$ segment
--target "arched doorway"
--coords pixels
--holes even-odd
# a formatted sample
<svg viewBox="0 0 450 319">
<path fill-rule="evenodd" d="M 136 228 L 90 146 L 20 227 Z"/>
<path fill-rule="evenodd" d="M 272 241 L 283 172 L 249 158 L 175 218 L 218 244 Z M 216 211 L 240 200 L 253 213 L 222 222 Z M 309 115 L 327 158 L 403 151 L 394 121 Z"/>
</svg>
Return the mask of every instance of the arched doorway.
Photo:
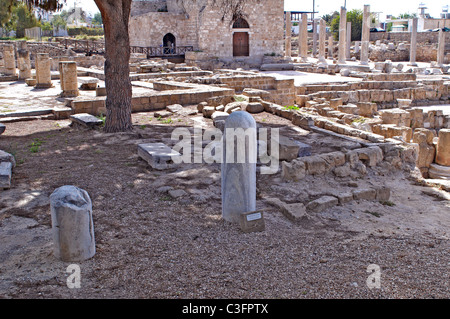
<svg viewBox="0 0 450 319">
<path fill-rule="evenodd" d="M 243 18 L 239 18 L 234 21 L 232 28 L 236 30 L 233 30 L 233 56 L 249 56 L 249 33 L 244 29 L 249 29 L 249 25 L 247 21 Z"/>
<path fill-rule="evenodd" d="M 175 36 L 171 33 L 167 33 L 163 38 L 164 55 L 165 54 L 175 54 L 176 41 Z"/>
</svg>

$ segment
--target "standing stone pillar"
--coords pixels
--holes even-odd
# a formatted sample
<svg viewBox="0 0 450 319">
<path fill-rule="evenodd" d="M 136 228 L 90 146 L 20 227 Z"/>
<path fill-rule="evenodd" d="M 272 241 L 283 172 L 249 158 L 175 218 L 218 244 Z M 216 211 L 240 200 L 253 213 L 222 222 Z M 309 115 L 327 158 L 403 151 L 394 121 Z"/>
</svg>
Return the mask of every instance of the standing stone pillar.
<svg viewBox="0 0 450 319">
<path fill-rule="evenodd" d="M 232 222 L 239 222 L 239 215 L 243 213 L 254 211 L 256 207 L 256 169 L 257 151 L 256 128 L 256 122 L 250 114 L 244 111 L 238 111 L 230 114 L 226 120 L 225 125 L 223 143 L 223 160 L 221 166 L 222 213 L 222 217 L 226 220 Z"/>
<path fill-rule="evenodd" d="M 75 97 L 79 95 L 78 87 L 77 74 L 77 67 L 76 62 L 72 61 L 64 61 L 59 63 L 60 80 L 61 86 L 62 91 L 61 96 L 66 97 Z"/>
<path fill-rule="evenodd" d="M 291 12 L 287 11 L 289 12 L 286 12 L 286 23 L 285 46 L 285 56 L 287 57 L 291 57 L 291 35 L 292 29 L 291 16 Z"/>
<path fill-rule="evenodd" d="M 313 19 L 313 29 L 312 27 L 313 35 L 313 39 L 312 56 L 315 58 L 317 54 L 317 37 L 318 21 L 317 19 Z"/>
<path fill-rule="evenodd" d="M 417 66 L 416 60 L 417 40 L 417 32 L 418 22 L 418 18 L 413 18 L 412 21 L 411 39 L 410 46 L 410 60 L 409 65 L 412 66 Z"/>
<path fill-rule="evenodd" d="M 338 63 L 343 64 L 347 63 L 346 62 L 346 24 L 347 26 L 346 9 L 343 7 L 341 7 L 340 12 L 339 36 L 339 44 L 338 59 Z"/>
<path fill-rule="evenodd" d="M 436 156 L 436 160 L 435 160 L 438 165 L 449 166 L 450 166 L 450 129 L 440 129 L 439 132 L 439 137 L 437 145 Z"/>
<path fill-rule="evenodd" d="M 437 56 L 437 62 L 439 66 L 442 66 L 444 64 L 445 48 L 445 34 L 443 30 L 441 28 L 439 31 L 439 38 Z"/>
<path fill-rule="evenodd" d="M 364 5 L 363 17 L 362 28 L 361 51 L 360 58 L 360 64 L 363 65 L 368 65 L 369 56 L 369 52 L 370 30 L 370 6 L 368 5 Z"/>
<path fill-rule="evenodd" d="M 356 54 L 360 52 L 360 41 L 355 41 L 355 45 L 354 52 Z"/>
<path fill-rule="evenodd" d="M 302 62 L 306 62 L 307 60 L 308 41 L 307 26 L 307 14 L 302 12 L 301 17 L 301 24 L 299 24 L 299 55 L 300 59 Z"/>
<path fill-rule="evenodd" d="M 36 56 L 35 66 L 36 72 L 36 84 L 35 88 L 49 88 L 53 86 L 51 80 L 51 74 L 50 61 L 49 54 L 47 53 L 38 53 Z"/>
<path fill-rule="evenodd" d="M 24 41 L 19 41 L 18 44 L 18 49 L 17 51 L 18 55 L 17 59 L 19 71 L 19 80 L 24 80 L 30 78 L 31 78 L 31 68 L 30 53 L 28 50 L 27 43 L 24 39 Z"/>
<path fill-rule="evenodd" d="M 328 57 L 329 59 L 333 59 L 334 49 L 334 40 L 333 36 L 329 36 L 328 41 Z"/>
<path fill-rule="evenodd" d="M 351 33 L 352 31 L 351 22 L 347 22 L 347 24 L 346 31 L 347 29 L 346 38 L 346 60 L 350 60 L 351 56 L 350 47 L 351 49 Z"/>
<path fill-rule="evenodd" d="M 12 44 L 8 44 L 4 45 L 3 53 L 4 65 L 4 69 L 3 73 L 8 76 L 16 76 L 16 67 L 15 56 L 14 45 Z"/>
<path fill-rule="evenodd" d="M 319 53 L 318 58 L 320 66 L 321 65 L 325 65 L 326 67 L 327 63 L 325 57 L 325 51 L 326 33 L 326 29 L 325 20 L 321 19 L 320 18 L 319 27 Z"/>
<path fill-rule="evenodd" d="M 87 192 L 75 186 L 62 186 L 54 191 L 50 196 L 50 200 L 53 240 L 54 242 L 54 253 L 55 257 L 64 261 L 82 261 L 93 257 L 95 253 L 95 246 L 94 231 L 92 215 L 92 203 Z"/>
</svg>

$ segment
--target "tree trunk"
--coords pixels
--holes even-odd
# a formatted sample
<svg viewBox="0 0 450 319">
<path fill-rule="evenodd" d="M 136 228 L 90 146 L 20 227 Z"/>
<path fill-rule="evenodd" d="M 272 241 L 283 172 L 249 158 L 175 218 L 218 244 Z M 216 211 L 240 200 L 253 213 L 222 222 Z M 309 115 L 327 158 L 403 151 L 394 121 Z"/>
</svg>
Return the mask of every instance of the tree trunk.
<svg viewBox="0 0 450 319">
<path fill-rule="evenodd" d="M 101 13 L 104 26 L 105 48 L 105 65 L 104 69 L 106 92 L 107 92 L 106 105 L 107 112 L 104 131 L 108 132 L 119 132 L 132 130 L 131 107 L 132 88 L 129 73 L 130 46 L 128 28 L 131 5 L 131 0 L 94 0 Z"/>
</svg>

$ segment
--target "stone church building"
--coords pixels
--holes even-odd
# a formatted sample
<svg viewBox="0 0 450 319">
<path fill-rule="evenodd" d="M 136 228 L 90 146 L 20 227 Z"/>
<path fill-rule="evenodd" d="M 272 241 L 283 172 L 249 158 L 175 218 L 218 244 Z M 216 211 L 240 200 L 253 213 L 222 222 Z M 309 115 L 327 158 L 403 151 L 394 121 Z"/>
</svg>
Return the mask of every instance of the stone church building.
<svg viewBox="0 0 450 319">
<path fill-rule="evenodd" d="M 264 56 L 284 55 L 284 0 L 250 0 L 245 4 L 243 17 L 233 21 L 228 15 L 222 21 L 223 11 L 210 0 L 135 0 L 132 4 L 130 23 L 129 29 L 131 46 L 150 47 L 164 47 L 167 52 L 176 52 L 177 48 L 188 47 L 194 51 L 201 52 L 217 59 L 230 60 L 247 60 L 251 63 L 261 61 Z"/>
</svg>

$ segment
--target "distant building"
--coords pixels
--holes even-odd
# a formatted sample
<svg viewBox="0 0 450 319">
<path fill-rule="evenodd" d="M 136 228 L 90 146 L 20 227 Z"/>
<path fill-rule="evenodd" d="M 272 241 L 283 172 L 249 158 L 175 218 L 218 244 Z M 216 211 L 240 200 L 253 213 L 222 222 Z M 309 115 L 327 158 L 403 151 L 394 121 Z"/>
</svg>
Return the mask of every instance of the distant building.
<svg viewBox="0 0 450 319">
<path fill-rule="evenodd" d="M 261 0 L 245 7 L 243 16 L 233 20 L 229 16 L 222 20 L 221 10 L 210 0 L 199 0 L 195 1 L 185 0 L 142 0 L 132 2 L 131 16 L 129 26 L 130 42 L 132 46 L 151 47 L 165 47 L 192 46 L 194 50 L 204 52 L 211 56 L 218 57 L 248 59 L 260 58 L 269 54 L 284 55 L 284 0 Z"/>
</svg>

